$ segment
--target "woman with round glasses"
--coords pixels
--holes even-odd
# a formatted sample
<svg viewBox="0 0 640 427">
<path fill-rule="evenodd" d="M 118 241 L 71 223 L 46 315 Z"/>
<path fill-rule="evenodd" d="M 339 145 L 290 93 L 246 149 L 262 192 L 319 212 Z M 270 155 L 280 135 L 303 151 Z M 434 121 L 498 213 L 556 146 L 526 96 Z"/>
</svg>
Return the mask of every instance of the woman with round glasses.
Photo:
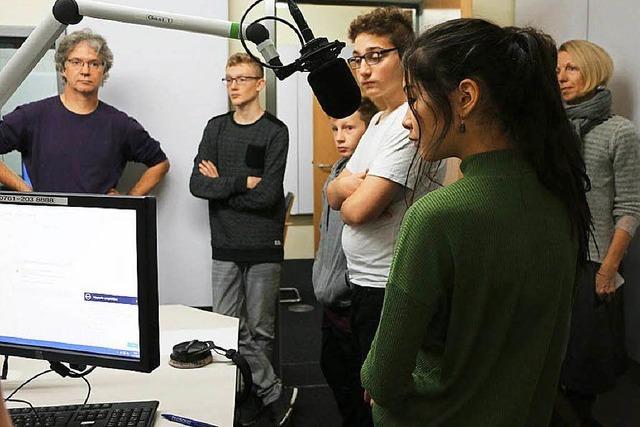
<svg viewBox="0 0 640 427">
<path fill-rule="evenodd" d="M 479 19 L 458 19 L 441 24 L 424 32 L 404 55 L 406 90 L 410 107 L 404 122 L 423 159 L 434 161 L 453 156 L 462 159 L 463 179 L 420 198 L 406 213 L 396 245 L 379 327 L 362 372 L 362 381 L 373 402 L 373 416 L 377 426 L 402 426 L 547 427 L 550 418 L 567 334 L 576 269 L 586 258 L 590 215 L 585 196 L 588 181 L 578 142 L 566 117 L 555 77 L 556 49 L 551 38 L 532 29 L 503 28 Z"/>
<path fill-rule="evenodd" d="M 616 289 L 624 280 L 619 272 L 622 259 L 640 221 L 640 146 L 636 130 L 631 121 L 612 113 L 612 93 L 606 86 L 613 73 L 613 60 L 602 47 L 585 40 L 574 40 L 563 43 L 559 48 L 557 73 L 558 81 L 568 116 L 582 142 L 582 149 L 592 189 L 586 196 L 593 216 L 594 232 L 589 242 L 590 260 L 580 277 L 572 315 L 570 341 L 561 376 L 561 389 L 581 419 L 589 425 L 596 425 L 590 410 L 597 395 L 613 388 L 625 364 L 622 288 Z"/>
</svg>

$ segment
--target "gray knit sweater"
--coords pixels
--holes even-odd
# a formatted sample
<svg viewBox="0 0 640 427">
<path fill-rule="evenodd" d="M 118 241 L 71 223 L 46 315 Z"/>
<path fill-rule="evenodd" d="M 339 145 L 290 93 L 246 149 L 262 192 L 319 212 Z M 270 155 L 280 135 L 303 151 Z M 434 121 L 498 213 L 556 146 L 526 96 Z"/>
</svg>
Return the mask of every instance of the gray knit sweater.
<svg viewBox="0 0 640 427">
<path fill-rule="evenodd" d="M 285 211 L 283 183 L 288 147 L 288 131 L 286 125 L 271 114 L 265 112 L 261 118 L 249 125 L 238 124 L 233 119 L 233 112 L 210 119 L 205 129 L 194 164 L 190 182 L 190 190 L 194 196 L 208 200 L 212 251 L 212 259 L 240 262 L 280 262 L 283 258 L 283 234 Z M 210 160 L 217 166 L 219 178 L 209 178 L 199 173 L 198 164 L 203 160 Z M 253 190 L 246 189 L 247 176 L 257 176 L 263 179 Z"/>
<path fill-rule="evenodd" d="M 328 184 L 338 176 L 347 164 L 349 158 L 341 158 L 333 166 L 330 174 L 323 187 L 322 196 L 323 209 L 319 226 L 320 232 L 320 241 L 313 266 L 312 281 L 316 299 L 325 306 L 338 307 L 347 307 L 351 305 L 350 290 L 346 283 L 347 262 L 342 246 L 342 233 L 344 224 L 340 211 L 331 209 L 328 202 L 326 193 Z"/>
<path fill-rule="evenodd" d="M 593 218 L 595 240 L 590 240 L 589 251 L 592 261 L 602 262 L 606 255 L 616 227 L 623 229 L 633 236 L 640 221 L 640 143 L 634 125 L 629 120 L 616 115 L 596 126 L 583 137 L 584 157 L 588 175 L 591 179 L 592 189 L 586 195 Z"/>
</svg>

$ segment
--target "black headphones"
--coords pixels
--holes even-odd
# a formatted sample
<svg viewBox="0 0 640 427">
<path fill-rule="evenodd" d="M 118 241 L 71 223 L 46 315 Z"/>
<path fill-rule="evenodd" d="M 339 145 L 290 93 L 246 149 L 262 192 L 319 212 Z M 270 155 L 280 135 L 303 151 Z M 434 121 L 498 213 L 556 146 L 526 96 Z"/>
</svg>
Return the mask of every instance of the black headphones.
<svg viewBox="0 0 640 427">
<path fill-rule="evenodd" d="M 221 347 L 216 346 L 213 341 L 205 341 L 193 340 L 180 343 L 175 345 L 170 356 L 170 364 L 175 367 L 180 368 L 194 368 L 204 366 L 212 362 L 212 350 L 232 361 L 239 368 L 243 381 L 243 386 L 236 394 L 236 403 L 242 403 L 247 399 L 253 386 L 251 370 L 249 365 L 245 358 L 237 351 L 233 349 L 228 350 Z"/>
</svg>

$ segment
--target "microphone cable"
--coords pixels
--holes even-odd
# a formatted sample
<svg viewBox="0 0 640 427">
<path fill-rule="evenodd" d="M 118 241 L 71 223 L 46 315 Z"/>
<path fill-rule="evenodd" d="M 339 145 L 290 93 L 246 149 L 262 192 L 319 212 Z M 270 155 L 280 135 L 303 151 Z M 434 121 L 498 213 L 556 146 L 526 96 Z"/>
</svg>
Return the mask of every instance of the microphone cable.
<svg viewBox="0 0 640 427">
<path fill-rule="evenodd" d="M 45 424 L 40 417 L 37 410 L 29 401 L 20 399 L 13 399 L 14 395 L 28 384 L 38 378 L 48 373 L 55 372 L 64 377 L 76 378 L 80 378 L 87 384 L 87 393 L 82 404 L 80 404 L 74 413 L 76 413 L 82 409 L 87 403 L 90 397 L 92 389 L 90 382 L 85 377 L 93 371 L 96 367 L 94 366 L 82 372 L 78 372 L 67 367 L 58 362 L 49 362 L 51 369 L 46 370 L 39 373 L 26 380 L 8 395 L 4 400 L 6 402 L 25 403 L 29 406 L 40 423 L 43 425 Z M 67 375 L 63 375 L 59 372 L 67 372 Z"/>
<path fill-rule="evenodd" d="M 206 342 L 212 350 L 218 354 L 223 356 L 232 361 L 239 369 L 243 382 L 242 390 L 236 394 L 236 403 L 242 403 L 248 398 L 253 386 L 252 375 L 250 366 L 244 357 L 236 349 L 225 349 L 214 344 L 214 341 L 208 341 Z"/>
<path fill-rule="evenodd" d="M 43 371 L 33 376 L 25 381 L 20 385 L 11 393 L 5 398 L 5 401 L 9 401 L 18 391 L 31 382 L 39 377 L 54 371 L 52 370 L 54 369 L 49 369 L 44 371 Z"/>
</svg>

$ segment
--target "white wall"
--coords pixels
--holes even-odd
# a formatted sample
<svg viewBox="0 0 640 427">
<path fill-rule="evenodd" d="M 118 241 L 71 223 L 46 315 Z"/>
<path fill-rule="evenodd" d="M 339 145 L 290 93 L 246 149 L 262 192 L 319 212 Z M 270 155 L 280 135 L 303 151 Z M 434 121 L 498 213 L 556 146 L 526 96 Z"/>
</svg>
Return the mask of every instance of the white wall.
<svg viewBox="0 0 640 427">
<path fill-rule="evenodd" d="M 292 192 L 295 196 L 291 214 L 313 214 L 313 172 L 312 168 L 313 142 L 313 123 L 312 106 L 313 94 L 306 78 L 307 74 L 296 73 L 282 81 L 277 80 L 277 100 L 276 104 L 277 116 L 287 125 L 289 132 L 289 147 L 283 185 L 286 192 Z M 298 50 L 293 46 L 283 46 L 278 43 L 278 50 L 281 56 L 291 54 L 296 55 Z"/>
<path fill-rule="evenodd" d="M 486 19 L 503 26 L 513 25 L 514 19 L 514 0 L 473 0 L 472 7 L 472 15 L 473 17 Z"/>
<path fill-rule="evenodd" d="M 34 26 L 42 20 L 45 15 L 51 11 L 54 0 L 0 0 L 0 25 L 30 26 Z"/>
<path fill-rule="evenodd" d="M 210 305 L 210 237 L 206 202 L 195 198 L 189 192 L 188 183 L 194 157 L 207 119 L 228 110 L 226 92 L 220 80 L 223 75 L 228 46 L 227 40 L 205 35 L 86 18 L 70 30 L 89 27 L 106 37 L 114 54 L 114 65 L 109 79 L 101 91 L 101 99 L 134 117 L 161 143 L 171 162 L 171 171 L 156 191 L 158 198 L 158 261 L 160 302 L 165 303 L 180 303 L 199 306 Z M 109 0 L 109 2 L 131 6 L 227 20 L 227 1 L 189 0 L 178 2 L 170 0 Z M 126 190 L 137 176 L 141 169 L 128 166 L 121 187 Z"/>
<path fill-rule="evenodd" d="M 640 37 L 640 28 L 638 24 L 640 20 L 640 4 L 635 0 L 616 0 L 602 1 L 590 0 L 589 5 L 589 16 L 588 39 L 604 47 L 612 57 L 615 65 L 614 77 L 610 85 L 614 95 L 614 108 L 616 112 L 633 120 L 638 128 L 640 128 L 640 81 L 638 77 L 640 73 L 640 57 L 638 49 L 638 41 Z"/>
<path fill-rule="evenodd" d="M 421 32 L 431 27 L 449 20 L 461 18 L 461 9 L 424 9 L 420 17 L 420 32 Z"/>
<path fill-rule="evenodd" d="M 640 7 L 637 0 L 564 0 L 560 2 L 553 0 L 516 0 L 516 25 L 535 25 L 555 37 L 558 44 L 571 39 L 586 39 L 601 45 L 612 56 L 615 66 L 614 76 L 609 85 L 613 93 L 614 105 L 614 112 L 629 118 L 640 128 L 640 84 L 638 78 L 640 74 L 640 57 L 637 44 L 640 34 L 638 23 L 640 19 Z M 625 307 L 628 352 L 636 360 L 640 361 L 640 285 L 640 237 L 638 234 L 632 243 L 624 262 L 624 275 L 627 280 L 625 287 Z"/>
<path fill-rule="evenodd" d="M 564 0 L 560 2 L 548 0 L 516 0 L 515 9 L 515 19 L 516 25 L 525 26 L 533 26 L 541 29 L 551 35 L 559 45 L 564 41 L 571 39 L 587 39 L 588 8 L 586 0 Z"/>
</svg>

